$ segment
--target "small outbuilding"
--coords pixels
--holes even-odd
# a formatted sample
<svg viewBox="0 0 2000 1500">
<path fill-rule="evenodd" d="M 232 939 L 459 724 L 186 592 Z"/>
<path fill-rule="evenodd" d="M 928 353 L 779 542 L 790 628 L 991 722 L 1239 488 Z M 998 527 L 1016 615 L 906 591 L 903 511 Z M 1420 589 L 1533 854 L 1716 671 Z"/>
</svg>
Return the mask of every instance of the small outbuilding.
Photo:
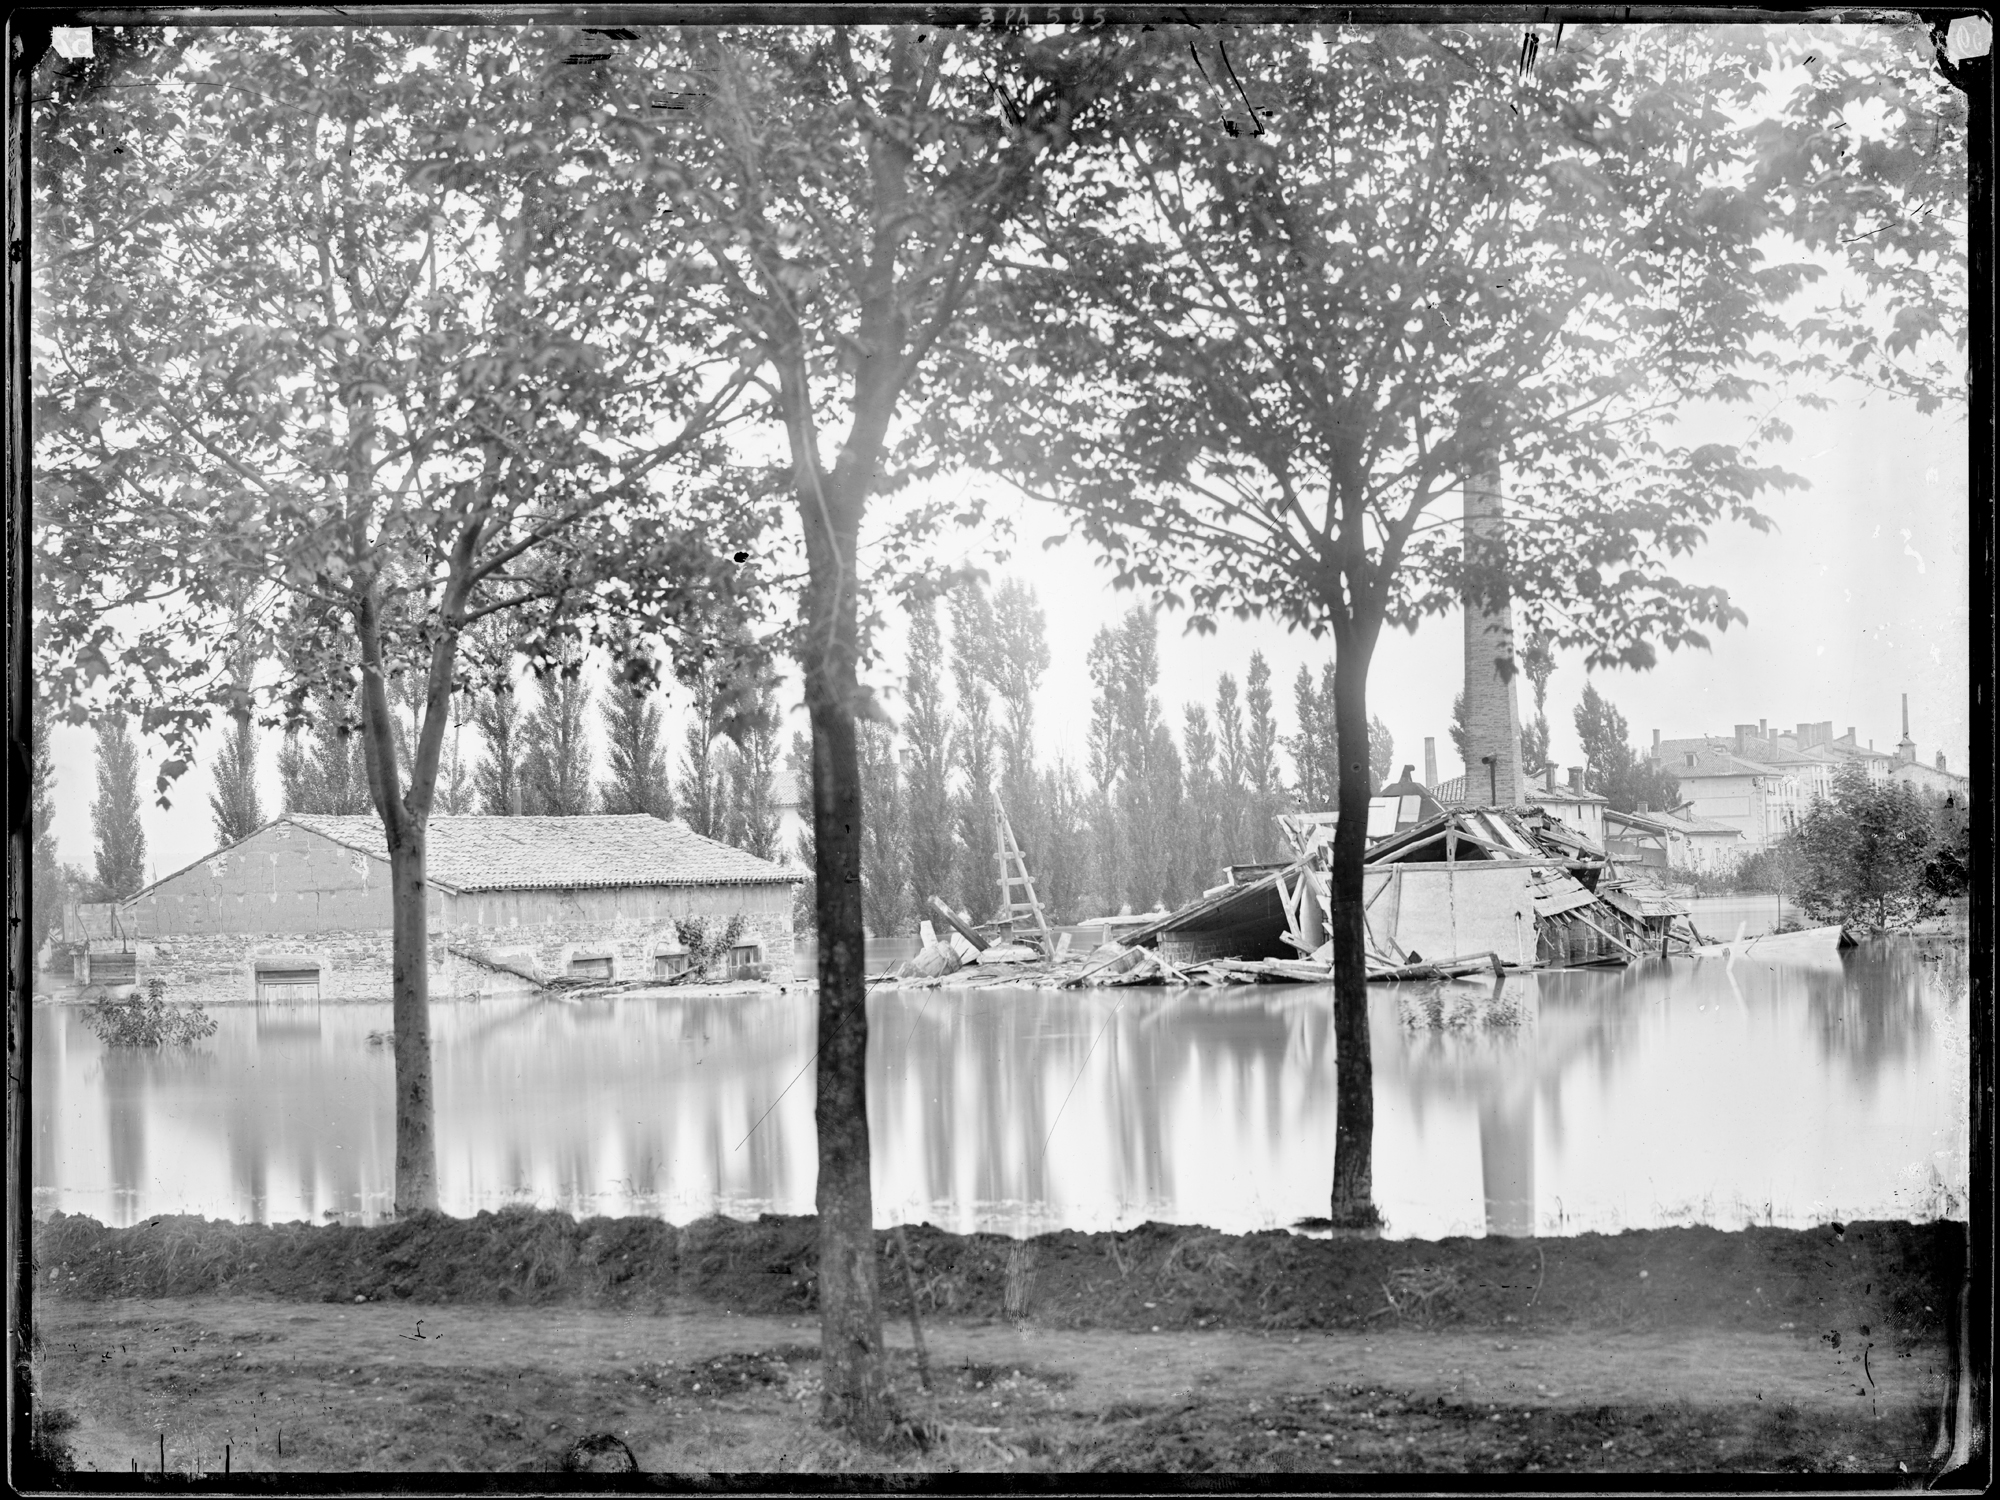
<svg viewBox="0 0 2000 1500">
<path fill-rule="evenodd" d="M 682 975 L 691 962 L 680 927 L 693 920 L 710 936 L 737 929 L 710 977 L 785 985 L 792 981 L 794 871 L 698 834 L 679 821 L 639 815 L 563 817 L 439 816 L 430 821 L 427 841 L 431 996 L 466 999 L 546 979 L 664 980 Z M 78 982 L 115 991 L 163 979 L 172 1000 L 208 1002 L 385 999 L 391 994 L 391 907 L 386 839 L 376 817 L 289 814 L 127 899 L 78 908 Z"/>
</svg>

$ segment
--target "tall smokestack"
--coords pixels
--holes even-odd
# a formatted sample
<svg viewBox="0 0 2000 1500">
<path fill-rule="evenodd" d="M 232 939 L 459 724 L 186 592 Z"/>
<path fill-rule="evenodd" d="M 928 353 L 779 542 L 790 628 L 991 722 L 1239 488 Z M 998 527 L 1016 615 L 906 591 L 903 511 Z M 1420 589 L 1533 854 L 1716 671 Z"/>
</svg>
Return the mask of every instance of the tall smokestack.
<svg viewBox="0 0 2000 1500">
<path fill-rule="evenodd" d="M 1476 455 L 1463 481 L 1463 535 L 1467 561 L 1489 576 L 1481 597 L 1465 599 L 1463 661 L 1468 775 L 1476 775 L 1476 768 L 1487 767 L 1487 795 L 1500 806 L 1519 806 L 1526 802 L 1521 762 L 1521 728 L 1515 670 L 1516 659 L 1510 600 L 1507 589 L 1492 587 L 1493 550 L 1504 551 L 1507 528 L 1498 459 L 1490 455 Z"/>
<path fill-rule="evenodd" d="M 1424 737 L 1424 769 L 1425 785 L 1427 789 L 1436 787 L 1438 780 L 1434 737 Z"/>
<path fill-rule="evenodd" d="M 1909 724 L 1908 701 L 1907 692 L 1901 695 L 1902 715 L 1902 731 L 1904 740 L 1909 738 Z"/>
<path fill-rule="evenodd" d="M 1651 759 L 1658 762 L 1661 740 L 1661 731 L 1655 727 L 1652 732 L 1652 744 Z"/>
</svg>

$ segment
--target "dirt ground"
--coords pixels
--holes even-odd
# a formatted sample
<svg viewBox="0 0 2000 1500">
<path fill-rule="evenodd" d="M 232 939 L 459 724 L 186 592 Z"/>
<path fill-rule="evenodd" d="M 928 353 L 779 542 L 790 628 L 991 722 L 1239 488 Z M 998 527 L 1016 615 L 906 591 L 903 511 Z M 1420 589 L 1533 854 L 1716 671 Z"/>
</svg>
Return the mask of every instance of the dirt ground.
<svg viewBox="0 0 2000 1500">
<path fill-rule="evenodd" d="M 909 1442 L 889 1455 L 858 1449 L 816 1427 L 818 1372 L 807 1219 L 673 1226 L 519 1213 L 361 1229 L 257 1228 L 165 1219 L 117 1232 L 74 1217 L 39 1226 L 34 1366 L 46 1442 L 82 1471 L 546 1471 L 562 1467 L 579 1439 L 614 1435 L 650 1474 L 803 1471 L 1809 1472 L 1882 1475 L 1912 1485 L 1929 1476 L 1945 1360 L 1933 1267 L 1954 1226 L 1853 1225 L 1809 1231 L 1662 1231 L 1557 1241 L 1333 1241 L 1148 1226 L 1126 1235 L 1057 1235 L 1026 1243 L 912 1230 L 909 1275 L 883 1236 L 885 1332 Z M 906 1288 L 914 1282 L 933 1382 L 926 1393 L 913 1360 Z M 435 1258 L 459 1240 L 456 1266 Z"/>
</svg>

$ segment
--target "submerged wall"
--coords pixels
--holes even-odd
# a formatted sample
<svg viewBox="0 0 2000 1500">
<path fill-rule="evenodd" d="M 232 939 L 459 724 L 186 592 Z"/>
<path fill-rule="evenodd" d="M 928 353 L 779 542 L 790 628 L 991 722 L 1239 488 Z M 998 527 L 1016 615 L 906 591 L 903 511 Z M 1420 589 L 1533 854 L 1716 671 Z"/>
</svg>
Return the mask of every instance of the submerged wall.
<svg viewBox="0 0 2000 1500">
<path fill-rule="evenodd" d="M 1412 952 L 1431 962 L 1495 952 L 1505 961 L 1530 966 L 1536 961 L 1536 928 L 1530 879 L 1534 866 L 1521 862 L 1494 860 L 1436 864 L 1376 866 L 1363 872 L 1368 931 L 1372 945 L 1398 960 Z"/>
</svg>

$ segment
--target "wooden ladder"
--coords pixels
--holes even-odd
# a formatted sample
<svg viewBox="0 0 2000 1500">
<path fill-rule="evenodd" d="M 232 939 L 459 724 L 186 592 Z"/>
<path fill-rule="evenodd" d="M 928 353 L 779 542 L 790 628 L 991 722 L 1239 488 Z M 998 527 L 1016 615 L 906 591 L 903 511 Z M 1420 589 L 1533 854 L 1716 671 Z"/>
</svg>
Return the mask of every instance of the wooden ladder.
<svg viewBox="0 0 2000 1500">
<path fill-rule="evenodd" d="M 1017 842 L 1003 808 L 995 802 L 995 858 L 999 866 L 1000 903 L 1003 919 L 1011 925 L 1031 921 L 1045 955 L 1054 953 L 1054 942 L 1042 908 L 1036 896 L 1024 855 Z M 1024 897 L 1016 897 L 1017 888 Z"/>
</svg>

